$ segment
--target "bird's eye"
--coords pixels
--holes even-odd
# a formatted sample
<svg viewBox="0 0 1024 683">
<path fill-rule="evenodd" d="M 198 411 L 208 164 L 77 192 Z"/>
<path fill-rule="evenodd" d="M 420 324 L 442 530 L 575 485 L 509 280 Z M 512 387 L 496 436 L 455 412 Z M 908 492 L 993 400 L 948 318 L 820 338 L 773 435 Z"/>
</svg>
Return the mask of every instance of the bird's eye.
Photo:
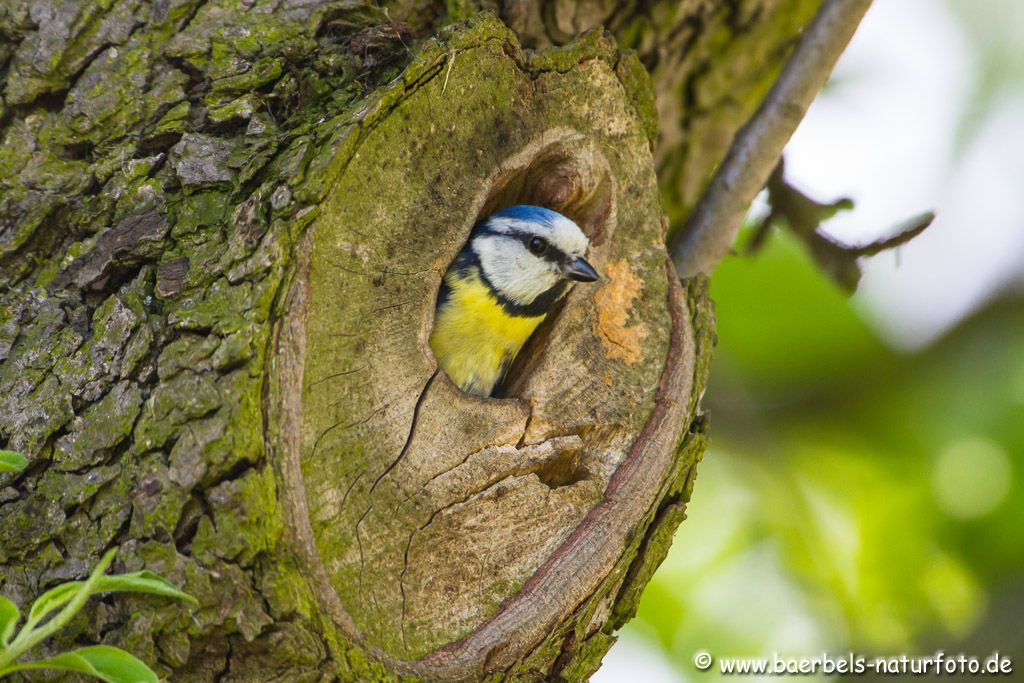
<svg viewBox="0 0 1024 683">
<path fill-rule="evenodd" d="M 548 243 L 543 237 L 535 236 L 530 239 L 528 244 L 528 248 L 531 253 L 538 256 L 544 254 L 548 247 Z"/>
</svg>

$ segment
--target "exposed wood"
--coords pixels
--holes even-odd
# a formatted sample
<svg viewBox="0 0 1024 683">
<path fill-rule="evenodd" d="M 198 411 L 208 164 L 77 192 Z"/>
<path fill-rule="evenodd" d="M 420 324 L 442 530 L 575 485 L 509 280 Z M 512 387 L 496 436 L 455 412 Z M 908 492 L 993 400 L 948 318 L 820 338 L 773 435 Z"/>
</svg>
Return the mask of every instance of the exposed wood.
<svg viewBox="0 0 1024 683">
<path fill-rule="evenodd" d="M 668 271 L 648 139 L 617 76 L 614 48 L 596 36 L 565 56 L 578 66 L 568 69 L 528 63 L 502 39 L 460 46 L 453 67 L 444 53 L 433 78 L 418 80 L 363 139 L 324 202 L 314 228 L 304 342 L 301 449 L 289 470 L 300 531 L 322 601 L 356 638 L 402 669 L 440 680 L 470 679 L 513 666 L 592 595 L 626 552 L 635 530 L 656 503 L 682 428 L 694 418 L 686 401 L 695 382 L 697 347 L 676 277 Z M 535 361 L 519 369 L 514 396 L 496 401 L 463 395 L 442 375 L 425 346 L 441 276 L 478 218 L 502 203 L 540 203 L 565 211 L 596 237 L 589 258 L 606 277 L 602 287 L 577 287 L 544 331 Z M 624 307 L 618 326 L 646 330 L 628 357 L 595 332 L 608 305 Z M 633 296 L 607 299 L 600 293 L 622 287 L 625 278 Z M 376 188 L 359 201 L 353 199 L 366 186 Z"/>
</svg>

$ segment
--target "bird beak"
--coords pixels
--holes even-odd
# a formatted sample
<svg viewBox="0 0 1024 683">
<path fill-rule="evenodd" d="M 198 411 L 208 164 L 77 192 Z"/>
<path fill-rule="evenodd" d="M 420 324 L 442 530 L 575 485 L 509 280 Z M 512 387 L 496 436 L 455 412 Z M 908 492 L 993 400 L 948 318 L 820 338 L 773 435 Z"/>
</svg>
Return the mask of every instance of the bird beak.
<svg viewBox="0 0 1024 683">
<path fill-rule="evenodd" d="M 566 263 L 562 266 L 562 276 L 568 279 L 581 282 L 592 282 L 599 279 L 599 274 L 586 260 L 581 257 L 577 257 Z"/>
</svg>

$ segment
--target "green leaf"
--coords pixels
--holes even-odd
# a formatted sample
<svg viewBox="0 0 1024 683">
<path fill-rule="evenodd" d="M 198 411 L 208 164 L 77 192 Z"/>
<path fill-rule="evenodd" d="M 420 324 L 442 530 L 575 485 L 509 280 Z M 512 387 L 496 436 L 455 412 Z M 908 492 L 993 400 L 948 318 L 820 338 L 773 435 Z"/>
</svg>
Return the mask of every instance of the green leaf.
<svg viewBox="0 0 1024 683">
<path fill-rule="evenodd" d="M 0 473 L 7 472 L 19 472 L 27 466 L 27 458 L 23 455 L 16 452 L 4 450 L 0 450 Z"/>
<path fill-rule="evenodd" d="M 158 575 L 146 570 L 127 574 L 103 576 L 98 578 L 89 592 L 90 595 L 106 592 L 138 592 L 154 594 L 185 600 L 198 605 L 196 598 L 180 590 Z M 29 621 L 38 622 L 49 613 L 61 607 L 71 600 L 84 584 L 79 580 L 58 585 L 45 593 L 34 602 L 30 610 Z"/>
<path fill-rule="evenodd" d="M 144 570 L 138 572 L 116 575 L 104 576 L 97 583 L 92 592 L 97 593 L 114 591 L 127 592 L 137 592 L 155 594 L 185 600 L 198 605 L 197 600 L 192 596 L 180 590 L 163 578 L 151 572 Z"/>
<path fill-rule="evenodd" d="M 99 645 L 79 649 L 42 660 L 20 664 L 10 668 L 10 671 L 34 669 L 55 669 L 87 674 L 109 683 L 159 683 L 159 678 L 147 665 L 132 655 L 116 647 Z"/>
<path fill-rule="evenodd" d="M 74 581 L 61 584 L 47 591 L 34 601 L 29 612 L 29 622 L 37 623 L 50 612 L 60 608 L 72 600 L 85 584 L 81 581 Z"/>
<path fill-rule="evenodd" d="M 0 596 L 0 649 L 5 648 L 9 643 L 20 617 L 20 612 L 16 605 L 7 598 Z"/>
<path fill-rule="evenodd" d="M 33 603 L 29 616 L 22 630 L 7 649 L 0 652 L 0 673 L 12 670 L 9 663 L 65 626 L 84 605 L 97 581 L 101 578 L 112 561 L 116 553 L 116 548 L 108 551 L 94 568 L 87 581 L 63 584 L 47 592 Z M 60 605 L 64 605 L 63 609 L 44 624 L 37 627 L 37 622 Z"/>
</svg>

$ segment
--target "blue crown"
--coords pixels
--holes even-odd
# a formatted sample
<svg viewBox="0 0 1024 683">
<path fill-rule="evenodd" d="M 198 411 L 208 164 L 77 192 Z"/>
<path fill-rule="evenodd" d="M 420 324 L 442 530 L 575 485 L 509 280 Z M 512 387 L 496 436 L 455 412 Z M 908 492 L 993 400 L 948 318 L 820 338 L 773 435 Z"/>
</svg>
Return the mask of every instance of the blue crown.
<svg viewBox="0 0 1024 683">
<path fill-rule="evenodd" d="M 562 215 L 550 209 L 542 207 L 530 205 L 518 205 L 506 208 L 491 215 L 490 218 L 506 218 L 526 221 L 546 225 L 550 225 Z"/>
</svg>

